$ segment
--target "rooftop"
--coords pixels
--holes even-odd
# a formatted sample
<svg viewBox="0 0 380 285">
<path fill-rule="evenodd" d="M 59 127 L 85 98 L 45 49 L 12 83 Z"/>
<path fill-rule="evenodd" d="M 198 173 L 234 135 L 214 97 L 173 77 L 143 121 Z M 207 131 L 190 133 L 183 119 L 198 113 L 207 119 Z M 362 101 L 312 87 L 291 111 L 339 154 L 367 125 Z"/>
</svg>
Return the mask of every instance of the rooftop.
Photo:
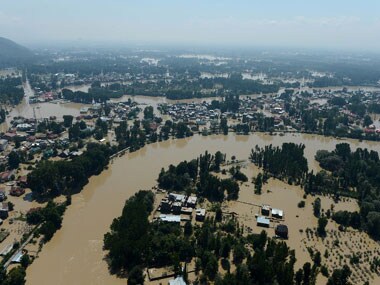
<svg viewBox="0 0 380 285">
<path fill-rule="evenodd" d="M 270 225 L 268 224 L 270 224 L 270 220 L 262 216 L 258 216 L 260 217 L 257 217 L 257 223 L 262 224 Z"/>
<path fill-rule="evenodd" d="M 170 215 L 160 214 L 159 218 L 161 221 L 168 222 L 173 222 L 180 223 L 181 219 L 181 216 L 179 215 Z"/>
</svg>

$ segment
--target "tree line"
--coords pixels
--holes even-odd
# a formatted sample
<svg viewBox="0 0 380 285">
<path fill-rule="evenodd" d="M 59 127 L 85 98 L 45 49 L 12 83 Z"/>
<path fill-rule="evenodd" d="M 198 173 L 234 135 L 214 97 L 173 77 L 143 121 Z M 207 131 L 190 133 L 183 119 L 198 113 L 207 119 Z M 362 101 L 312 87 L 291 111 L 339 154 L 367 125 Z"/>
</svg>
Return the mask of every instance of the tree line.
<svg viewBox="0 0 380 285">
<path fill-rule="evenodd" d="M 340 196 L 348 196 L 357 198 L 360 209 L 359 213 L 355 212 L 339 211 L 333 215 L 333 219 L 337 222 L 345 226 L 351 226 L 354 228 L 366 230 L 373 238 L 380 239 L 380 194 L 378 190 L 380 187 L 380 162 L 378 152 L 371 150 L 359 148 L 354 151 L 351 151 L 350 145 L 346 143 L 336 144 L 335 150 L 331 151 L 317 151 L 316 159 L 324 170 L 323 175 L 316 175 L 310 174 L 305 184 L 305 192 L 329 193 L 334 195 L 338 200 Z"/>
<path fill-rule="evenodd" d="M 308 171 L 307 159 L 304 156 L 304 151 L 305 145 L 301 144 L 298 145 L 293 143 L 283 143 L 281 147 L 275 147 L 271 145 L 261 148 L 257 145 L 252 149 L 249 157 L 252 162 L 266 172 L 282 180 L 287 180 L 291 184 L 294 182 L 298 184 L 302 182 Z"/>
<path fill-rule="evenodd" d="M 64 161 L 42 161 L 28 174 L 27 179 L 28 185 L 31 189 L 35 197 L 40 198 L 44 198 L 55 197 L 64 194 L 70 194 L 81 190 L 84 185 L 88 183 L 88 178 L 93 175 L 97 175 L 102 172 L 104 168 L 108 165 L 110 156 L 117 151 L 112 147 L 95 143 L 89 143 L 87 146 L 87 150 L 81 155 L 70 160 Z"/>
<path fill-rule="evenodd" d="M 213 171 L 219 172 L 221 164 L 225 161 L 225 156 L 219 151 L 212 155 L 206 151 L 204 155 L 200 155 L 199 158 L 187 162 L 187 161 L 180 162 L 177 166 L 171 165 L 169 167 L 166 171 L 162 169 L 158 178 L 158 183 L 161 188 L 169 190 L 189 193 L 193 192 L 212 201 L 222 201 L 225 199 L 237 199 L 240 189 L 235 177 L 239 178 L 239 175 L 231 178 L 221 179 L 210 173 Z"/>
<path fill-rule="evenodd" d="M 22 100 L 24 96 L 24 91 L 22 87 L 22 82 L 21 77 L 7 77 L 5 78 L 0 78 L 0 102 L 4 104 L 18 105 Z"/>
<path fill-rule="evenodd" d="M 93 88 L 89 88 L 88 92 L 78 91 L 73 91 L 69 89 L 63 89 L 61 95 L 62 93 L 62 98 L 74 102 L 89 104 L 90 104 L 94 101 L 99 103 L 103 103 L 107 101 L 112 98 L 118 98 L 122 97 L 122 96 L 127 93 L 124 93 L 123 89 L 119 90 L 113 90 L 108 87 L 91 87 Z"/>
</svg>

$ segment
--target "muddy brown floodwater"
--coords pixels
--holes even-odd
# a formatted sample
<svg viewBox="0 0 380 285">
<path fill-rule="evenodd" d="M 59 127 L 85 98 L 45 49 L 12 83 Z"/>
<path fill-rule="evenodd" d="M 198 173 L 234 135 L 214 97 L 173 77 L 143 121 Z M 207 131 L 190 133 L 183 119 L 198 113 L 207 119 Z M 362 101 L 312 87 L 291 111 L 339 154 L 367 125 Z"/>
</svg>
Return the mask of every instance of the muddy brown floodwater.
<svg viewBox="0 0 380 285">
<path fill-rule="evenodd" d="M 261 146 L 269 144 L 280 145 L 284 142 L 304 143 L 306 146 L 305 153 L 311 169 L 318 170 L 318 166 L 313 157 L 318 149 L 334 150 L 336 143 L 345 141 L 350 143 L 353 150 L 357 147 L 365 147 L 379 151 L 380 144 L 369 142 L 361 142 L 349 140 L 337 140 L 318 136 L 295 134 L 287 134 L 283 136 L 273 136 L 262 134 L 256 134 L 249 136 L 240 136 L 231 134 L 227 136 L 211 136 L 205 137 L 197 135 L 191 138 L 179 140 L 171 140 L 148 145 L 139 151 L 115 159 L 108 169 L 98 176 L 92 177 L 81 193 L 76 195 L 72 199 L 72 205 L 68 207 L 63 220 L 62 229 L 57 232 L 50 242 L 45 245 L 39 256 L 27 270 L 27 284 L 31 285 L 52 284 L 126 284 L 126 280 L 121 279 L 109 274 L 106 263 L 104 259 L 105 253 L 102 249 L 103 241 L 103 236 L 108 230 L 113 219 L 121 214 L 125 200 L 141 189 L 150 189 L 156 182 L 160 169 L 171 164 L 176 164 L 183 160 L 190 160 L 207 150 L 213 153 L 219 150 L 227 154 L 229 160 L 233 154 L 239 159 L 247 159 L 251 149 L 257 144 Z"/>
</svg>

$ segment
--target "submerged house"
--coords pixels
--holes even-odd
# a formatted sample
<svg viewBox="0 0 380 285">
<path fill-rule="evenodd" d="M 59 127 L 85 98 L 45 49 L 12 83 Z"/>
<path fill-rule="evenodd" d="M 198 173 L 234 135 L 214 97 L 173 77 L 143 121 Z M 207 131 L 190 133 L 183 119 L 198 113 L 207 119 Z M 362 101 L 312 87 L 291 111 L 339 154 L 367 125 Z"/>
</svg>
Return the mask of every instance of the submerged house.
<svg viewBox="0 0 380 285">
<path fill-rule="evenodd" d="M 167 214 L 169 215 L 164 214 L 160 214 L 159 219 L 160 220 L 163 222 L 174 223 L 180 223 L 181 221 L 181 216 L 179 215 L 175 215 Z"/>
<path fill-rule="evenodd" d="M 269 216 L 270 212 L 270 210 L 271 210 L 269 205 L 262 205 L 261 210 L 261 214 L 265 216 Z"/>
<path fill-rule="evenodd" d="M 257 216 L 257 226 L 265 227 L 269 228 L 270 224 L 270 220 L 267 218 L 263 216 L 259 216 L 258 218 Z"/>
<path fill-rule="evenodd" d="M 195 208 L 197 203 L 197 197 L 195 196 L 189 196 L 187 200 L 187 207 Z"/>
<path fill-rule="evenodd" d="M 275 228 L 275 234 L 280 237 L 286 239 L 288 238 L 288 227 L 286 225 L 280 224 Z"/>
<path fill-rule="evenodd" d="M 168 285 L 186 285 L 186 283 L 183 277 L 181 276 L 176 277 L 175 279 L 169 280 L 169 281 Z"/>
<path fill-rule="evenodd" d="M 196 220 L 199 221 L 204 221 L 206 216 L 206 209 L 201 208 L 197 208 L 199 209 L 196 209 Z"/>
<path fill-rule="evenodd" d="M 9 214 L 8 211 L 9 213 L 8 203 L 6 203 L 2 202 L 4 203 L 0 203 L 0 219 L 4 219 L 8 218 Z"/>
<path fill-rule="evenodd" d="M 283 218 L 283 211 L 279 209 L 272 208 L 271 213 L 273 218 L 283 219 L 281 218 Z"/>
<path fill-rule="evenodd" d="M 179 214 L 181 213 L 182 203 L 180 202 L 174 202 L 172 205 L 172 210 L 174 214 Z"/>
<path fill-rule="evenodd" d="M 18 197 L 24 194 L 25 193 L 25 189 L 21 187 L 17 186 L 12 186 L 11 190 L 10 190 L 9 194 L 12 196 Z"/>
</svg>

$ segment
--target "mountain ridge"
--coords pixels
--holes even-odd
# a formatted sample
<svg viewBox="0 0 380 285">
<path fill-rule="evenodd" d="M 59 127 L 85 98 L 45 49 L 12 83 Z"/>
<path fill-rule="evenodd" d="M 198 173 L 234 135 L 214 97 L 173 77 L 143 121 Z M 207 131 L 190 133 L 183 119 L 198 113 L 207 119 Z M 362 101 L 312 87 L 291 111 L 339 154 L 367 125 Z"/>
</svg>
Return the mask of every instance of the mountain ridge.
<svg viewBox="0 0 380 285">
<path fill-rule="evenodd" d="M 9 39 L 4 37 L 0 37 L 0 66 L 6 67 L 7 66 L 15 66 L 24 64 L 31 61 L 34 57 L 34 53 L 27 48 Z"/>
</svg>

